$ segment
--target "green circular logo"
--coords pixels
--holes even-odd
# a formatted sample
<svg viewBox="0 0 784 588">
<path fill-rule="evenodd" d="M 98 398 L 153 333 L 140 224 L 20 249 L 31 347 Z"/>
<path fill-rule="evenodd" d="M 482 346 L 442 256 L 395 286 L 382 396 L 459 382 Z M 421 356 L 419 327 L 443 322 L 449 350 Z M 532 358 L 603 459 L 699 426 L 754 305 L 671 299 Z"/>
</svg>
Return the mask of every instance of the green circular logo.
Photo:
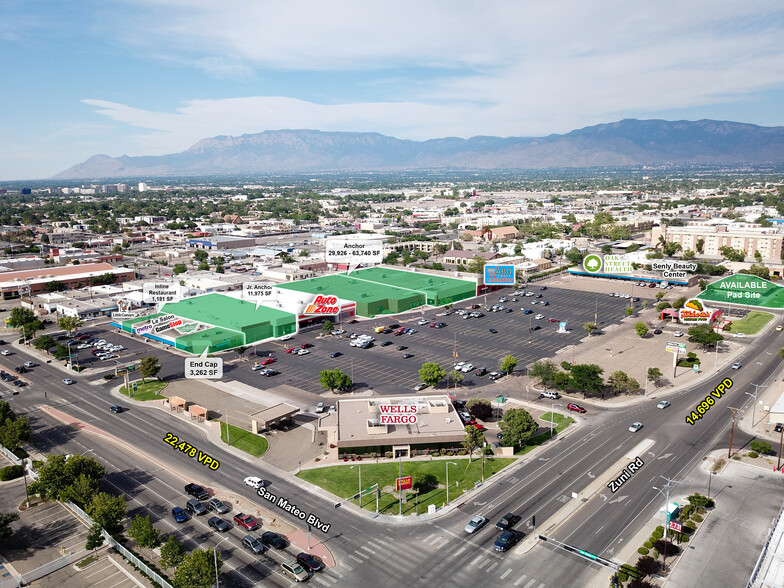
<svg viewBox="0 0 784 588">
<path fill-rule="evenodd" d="M 585 257 L 583 261 L 583 266 L 585 270 L 590 273 L 595 273 L 599 272 L 602 268 L 603 263 L 601 258 L 598 255 L 592 254 Z"/>
</svg>

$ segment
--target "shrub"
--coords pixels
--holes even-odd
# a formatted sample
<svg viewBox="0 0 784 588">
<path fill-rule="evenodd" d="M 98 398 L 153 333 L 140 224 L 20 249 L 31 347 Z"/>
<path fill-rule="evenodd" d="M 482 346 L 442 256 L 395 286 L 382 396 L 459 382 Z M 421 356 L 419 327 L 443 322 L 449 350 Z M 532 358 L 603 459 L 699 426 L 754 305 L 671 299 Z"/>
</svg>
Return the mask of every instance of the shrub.
<svg viewBox="0 0 784 588">
<path fill-rule="evenodd" d="M 695 522 L 691 521 L 687 521 L 684 523 L 684 527 L 692 530 L 696 529 L 696 525 Z M 694 515 L 697 516 L 699 515 Z"/>
<path fill-rule="evenodd" d="M 641 547 L 637 550 L 639 554 L 644 555 L 642 556 L 648 555 L 649 551 L 650 550 L 644 547 Z"/>
<path fill-rule="evenodd" d="M 702 507 L 713 507 L 715 503 L 712 499 L 698 493 L 695 493 L 687 497 L 689 502 L 689 503 L 697 508 Z"/>
<path fill-rule="evenodd" d="M 652 535 L 652 541 L 654 542 L 657 540 L 662 538 L 664 534 L 663 529 L 662 531 L 656 530 Z"/>
<path fill-rule="evenodd" d="M 659 525 L 655 528 L 655 532 L 662 534 L 664 533 L 664 527 L 660 525 Z"/>
<path fill-rule="evenodd" d="M 681 551 L 678 547 L 669 541 L 661 539 L 655 542 L 654 545 L 655 549 L 660 553 L 665 553 L 669 556 L 677 555 Z"/>
<path fill-rule="evenodd" d="M 738 462 L 741 458 L 740 456 L 736 455 L 732 456 L 733 461 L 734 460 L 738 460 Z"/>
<path fill-rule="evenodd" d="M 643 576 L 646 576 L 658 573 L 661 568 L 661 563 L 654 558 L 649 556 L 639 558 L 637 562 L 636 567 Z"/>
<path fill-rule="evenodd" d="M 750 443 L 751 449 L 756 452 L 763 455 L 772 454 L 773 451 L 769 443 L 763 441 L 759 441 L 755 440 Z"/>
<path fill-rule="evenodd" d="M 23 466 L 19 465 L 15 465 L 9 466 L 0 469 L 0 481 L 7 481 L 15 479 L 23 476 L 24 470 Z"/>
<path fill-rule="evenodd" d="M 697 509 L 697 513 L 701 514 L 705 514 L 706 510 L 706 509 L 702 507 L 698 507 Z"/>
<path fill-rule="evenodd" d="M 696 513 L 694 514 L 693 514 L 691 518 L 698 523 L 703 521 L 704 520 L 702 516 Z"/>
<path fill-rule="evenodd" d="M 759 457 L 759 455 L 758 453 L 754 451 L 751 451 L 747 453 L 747 456 L 750 458 L 755 458 Z"/>
<path fill-rule="evenodd" d="M 646 542 L 645 540 L 644 546 L 649 549 L 653 547 L 652 542 L 651 540 L 647 540 Z"/>
<path fill-rule="evenodd" d="M 627 574 L 621 571 L 619 571 L 618 574 L 618 578 L 622 583 L 627 581 L 628 577 Z"/>
</svg>

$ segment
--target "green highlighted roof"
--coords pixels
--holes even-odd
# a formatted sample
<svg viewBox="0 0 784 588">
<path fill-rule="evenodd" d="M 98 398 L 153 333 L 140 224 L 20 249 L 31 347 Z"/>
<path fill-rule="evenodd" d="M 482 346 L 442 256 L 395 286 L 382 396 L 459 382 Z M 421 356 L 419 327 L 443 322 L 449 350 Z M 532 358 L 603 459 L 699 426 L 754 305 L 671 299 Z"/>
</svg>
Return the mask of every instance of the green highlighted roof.
<svg viewBox="0 0 784 588">
<path fill-rule="evenodd" d="M 382 267 L 375 267 L 355 271 L 350 276 L 378 283 L 384 283 L 425 293 L 429 305 L 439 306 L 455 302 L 476 295 L 476 283 L 472 281 L 438 276 L 423 273 L 399 270 Z"/>
<path fill-rule="evenodd" d="M 165 314 L 174 314 L 179 317 L 185 318 L 216 326 L 221 326 L 239 331 L 243 330 L 249 326 L 265 322 L 276 324 L 289 321 L 294 316 L 290 313 L 261 305 L 256 311 L 256 304 L 216 293 L 212 293 L 185 299 L 175 303 L 165 303 L 161 310 Z"/>
<path fill-rule="evenodd" d="M 721 279 L 707 286 L 706 290 L 698 295 L 698 299 L 720 303 L 732 303 L 776 309 L 784 308 L 784 288 L 768 280 L 751 275 L 743 274 L 736 274 Z"/>
</svg>

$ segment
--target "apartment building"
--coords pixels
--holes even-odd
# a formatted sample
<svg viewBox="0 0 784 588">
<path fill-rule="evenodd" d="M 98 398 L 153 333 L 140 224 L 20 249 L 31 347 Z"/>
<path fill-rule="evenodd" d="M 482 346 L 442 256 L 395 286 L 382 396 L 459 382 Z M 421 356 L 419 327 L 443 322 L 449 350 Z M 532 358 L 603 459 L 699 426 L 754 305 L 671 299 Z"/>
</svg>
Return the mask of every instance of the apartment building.
<svg viewBox="0 0 784 588">
<path fill-rule="evenodd" d="M 732 224 L 720 225 L 705 225 L 669 226 L 663 224 L 652 229 L 652 241 L 654 245 L 659 242 L 659 238 L 663 237 L 665 241 L 679 243 L 683 250 L 689 249 L 698 252 L 698 241 L 703 240 L 702 253 L 709 256 L 722 256 L 720 251 L 724 246 L 739 250 L 745 251 L 748 258 L 753 258 L 755 250 L 759 252 L 765 262 L 777 262 L 781 260 L 783 235 L 777 228 L 752 227 L 746 226 L 736 227 Z"/>
</svg>

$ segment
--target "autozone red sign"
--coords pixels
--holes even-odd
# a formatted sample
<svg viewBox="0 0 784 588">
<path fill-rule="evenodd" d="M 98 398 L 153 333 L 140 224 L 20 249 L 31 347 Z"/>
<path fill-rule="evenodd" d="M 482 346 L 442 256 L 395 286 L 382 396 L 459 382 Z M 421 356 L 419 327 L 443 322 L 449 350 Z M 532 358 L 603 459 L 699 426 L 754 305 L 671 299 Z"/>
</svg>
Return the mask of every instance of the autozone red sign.
<svg viewBox="0 0 784 588">
<path fill-rule="evenodd" d="M 339 307 L 337 304 L 337 298 L 334 296 L 325 296 L 319 295 L 314 298 L 312 302 L 306 306 L 302 314 L 307 315 L 321 315 L 326 314 L 333 315 L 339 313 Z"/>
</svg>

